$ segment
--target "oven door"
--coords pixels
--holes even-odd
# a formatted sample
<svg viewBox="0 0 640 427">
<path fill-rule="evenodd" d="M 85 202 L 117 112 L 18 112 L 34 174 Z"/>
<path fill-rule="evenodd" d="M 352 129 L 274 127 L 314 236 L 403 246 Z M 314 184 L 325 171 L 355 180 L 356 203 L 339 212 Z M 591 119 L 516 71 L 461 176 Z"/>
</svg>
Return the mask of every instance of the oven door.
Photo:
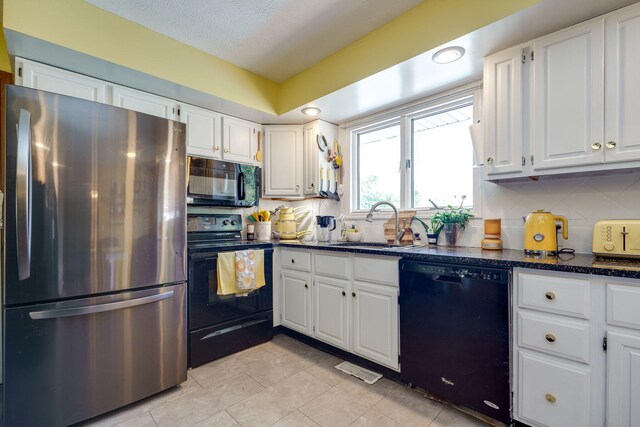
<svg viewBox="0 0 640 427">
<path fill-rule="evenodd" d="M 250 316 L 254 314 L 272 309 L 272 249 L 264 249 L 264 268 L 266 285 L 250 293 L 246 296 L 224 295 L 217 295 L 217 252 L 199 253 L 193 253 L 189 255 L 189 274 L 188 278 L 189 298 L 189 330 L 194 330 Z"/>
</svg>

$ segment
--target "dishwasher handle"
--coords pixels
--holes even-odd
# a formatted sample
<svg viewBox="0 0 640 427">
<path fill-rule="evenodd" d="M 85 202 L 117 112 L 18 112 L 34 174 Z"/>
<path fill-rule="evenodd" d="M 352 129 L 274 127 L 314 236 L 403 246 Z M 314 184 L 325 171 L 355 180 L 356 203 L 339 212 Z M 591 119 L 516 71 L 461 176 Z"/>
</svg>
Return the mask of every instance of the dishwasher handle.
<svg viewBox="0 0 640 427">
<path fill-rule="evenodd" d="M 456 283 L 457 284 L 461 283 L 464 276 L 459 276 L 441 275 L 435 274 L 431 276 L 431 280 L 442 282 Z"/>
</svg>

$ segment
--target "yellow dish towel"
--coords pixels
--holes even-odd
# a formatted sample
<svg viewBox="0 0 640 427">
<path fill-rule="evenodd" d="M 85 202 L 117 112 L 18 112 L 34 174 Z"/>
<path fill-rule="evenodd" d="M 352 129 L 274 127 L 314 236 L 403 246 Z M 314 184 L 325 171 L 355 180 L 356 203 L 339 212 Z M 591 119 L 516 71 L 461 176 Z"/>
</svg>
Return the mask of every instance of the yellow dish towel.
<svg viewBox="0 0 640 427">
<path fill-rule="evenodd" d="M 264 266 L 264 250 L 244 250 L 246 251 L 228 252 L 218 254 L 217 267 L 217 274 L 218 284 L 217 295 L 246 294 L 265 285 Z"/>
</svg>

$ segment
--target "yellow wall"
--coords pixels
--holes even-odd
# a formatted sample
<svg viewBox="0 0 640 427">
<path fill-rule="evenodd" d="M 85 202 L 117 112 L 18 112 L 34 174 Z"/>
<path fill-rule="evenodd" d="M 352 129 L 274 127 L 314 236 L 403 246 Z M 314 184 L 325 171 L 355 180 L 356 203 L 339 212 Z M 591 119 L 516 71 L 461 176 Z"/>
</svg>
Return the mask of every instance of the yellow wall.
<svg viewBox="0 0 640 427">
<path fill-rule="evenodd" d="M 277 98 L 278 84 L 197 49 L 190 47 L 98 8 L 80 0 L 4 0 L 4 27 L 37 38 L 166 80 L 266 112 L 273 113 Z"/>
<path fill-rule="evenodd" d="M 2 29 L 2 24 L 0 21 L 0 71 L 4 71 L 7 72 L 12 73 L 12 69 L 7 50 L 6 43 Z"/>
<path fill-rule="evenodd" d="M 100 9 L 81 0 L 4 0 L 4 27 L 26 35 L 40 39 L 206 93 L 266 112 L 280 114 L 284 113 L 477 29 L 531 5 L 538 0 L 427 0 L 353 43 L 279 85 L 265 78 Z M 0 39 L 0 67 L 5 66 L 2 61 L 4 42 Z"/>
</svg>

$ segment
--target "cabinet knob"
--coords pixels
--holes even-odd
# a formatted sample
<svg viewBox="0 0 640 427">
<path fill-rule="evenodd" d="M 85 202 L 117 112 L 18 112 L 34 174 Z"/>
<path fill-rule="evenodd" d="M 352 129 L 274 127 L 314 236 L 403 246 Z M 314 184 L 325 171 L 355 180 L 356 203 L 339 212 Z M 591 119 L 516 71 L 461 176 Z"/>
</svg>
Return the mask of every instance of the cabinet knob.
<svg viewBox="0 0 640 427">
<path fill-rule="evenodd" d="M 555 298 L 555 294 L 552 292 L 550 291 L 546 293 L 545 296 L 548 300 L 554 300 Z"/>
<path fill-rule="evenodd" d="M 356 297 L 356 293 L 354 292 L 352 292 L 352 297 L 356 298 L 354 297 Z"/>
<path fill-rule="evenodd" d="M 346 292 L 344 291 L 342 291 L 342 296 L 346 296 Z"/>
<path fill-rule="evenodd" d="M 548 392 L 545 396 L 546 400 L 551 403 L 555 403 L 556 401 L 556 397 L 553 395 L 549 393 Z"/>
<path fill-rule="evenodd" d="M 314 188 L 314 183 L 311 183 L 310 186 L 312 188 Z"/>
<path fill-rule="evenodd" d="M 594 143 L 593 143 L 591 147 L 592 147 L 593 150 L 598 150 L 602 148 L 602 144 L 600 142 L 596 142 Z"/>
<path fill-rule="evenodd" d="M 606 148 L 608 149 L 612 149 L 616 147 L 617 143 L 614 141 L 610 141 L 606 142 Z"/>
<path fill-rule="evenodd" d="M 552 343 L 556 341 L 556 339 L 555 335 L 551 334 L 552 333 L 547 333 L 545 336 L 545 338 L 547 341 Z"/>
<path fill-rule="evenodd" d="M 295 262 L 295 260 L 293 259 L 291 259 L 291 263 L 294 264 Z"/>
<path fill-rule="evenodd" d="M 308 288 L 308 284 L 305 283 L 304 287 L 307 288 Z"/>
<path fill-rule="evenodd" d="M 487 163 L 489 164 L 493 164 L 494 162 L 494 158 L 492 157 L 488 157 L 487 159 Z"/>
<path fill-rule="evenodd" d="M 296 190 L 297 190 L 301 187 L 299 185 L 296 185 Z"/>
<path fill-rule="evenodd" d="M 224 153 L 228 153 L 229 151 L 229 150 L 225 148 L 224 151 Z"/>
</svg>

